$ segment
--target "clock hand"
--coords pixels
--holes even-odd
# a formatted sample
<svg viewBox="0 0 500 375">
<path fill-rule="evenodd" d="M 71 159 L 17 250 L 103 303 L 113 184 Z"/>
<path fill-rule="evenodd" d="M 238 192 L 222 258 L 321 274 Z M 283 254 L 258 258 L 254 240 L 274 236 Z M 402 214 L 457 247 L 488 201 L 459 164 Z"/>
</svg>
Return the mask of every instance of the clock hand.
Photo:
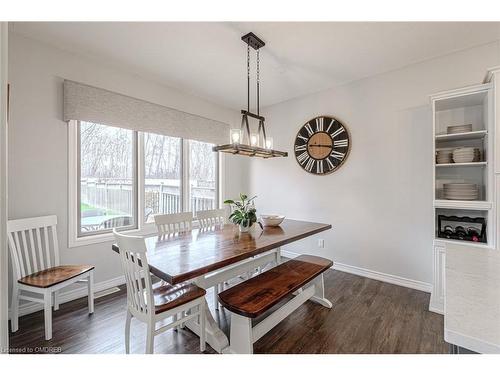
<svg viewBox="0 0 500 375">
<path fill-rule="evenodd" d="M 309 145 L 309 147 L 321 147 L 332 148 L 332 146 L 330 145 L 316 145 L 312 144 L 314 145 Z"/>
</svg>

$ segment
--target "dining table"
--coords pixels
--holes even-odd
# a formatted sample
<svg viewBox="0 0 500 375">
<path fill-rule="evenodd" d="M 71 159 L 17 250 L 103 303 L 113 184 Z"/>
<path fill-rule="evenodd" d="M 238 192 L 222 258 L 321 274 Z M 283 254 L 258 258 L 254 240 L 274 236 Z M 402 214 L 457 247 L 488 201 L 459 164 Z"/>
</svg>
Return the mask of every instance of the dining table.
<svg viewBox="0 0 500 375">
<path fill-rule="evenodd" d="M 202 288 L 208 289 L 235 278 L 252 273 L 257 269 L 268 267 L 281 263 L 281 247 L 332 228 L 330 224 L 319 223 L 289 219 L 285 219 L 279 226 L 272 227 L 255 225 L 246 233 L 240 232 L 238 226 L 231 224 L 216 225 L 208 228 L 191 230 L 170 235 L 152 235 L 144 237 L 146 245 L 148 261 L 151 273 L 167 283 L 174 284 L 185 282 L 192 282 Z M 207 342 L 215 351 L 222 353 L 229 345 L 228 338 L 218 325 L 210 311 L 206 302 L 206 332 Z M 200 326 L 195 319 L 186 322 L 186 326 L 196 334 L 200 335 Z M 115 252 L 119 252 L 119 247 L 115 243 L 112 248 Z M 308 249 L 304 248 L 301 253 L 308 253 Z"/>
</svg>

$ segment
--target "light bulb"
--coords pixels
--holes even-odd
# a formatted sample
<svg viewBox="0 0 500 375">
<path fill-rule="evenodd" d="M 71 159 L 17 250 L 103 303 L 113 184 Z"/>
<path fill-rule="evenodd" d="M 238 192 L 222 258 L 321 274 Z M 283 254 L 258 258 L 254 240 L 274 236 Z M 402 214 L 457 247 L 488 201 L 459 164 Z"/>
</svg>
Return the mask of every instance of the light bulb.
<svg viewBox="0 0 500 375">
<path fill-rule="evenodd" d="M 241 129 L 230 129 L 230 142 L 234 144 L 238 144 L 241 143 L 241 137 L 242 133 Z"/>
<path fill-rule="evenodd" d="M 250 136 L 250 145 L 253 146 L 259 146 L 259 134 L 257 133 L 251 133 Z"/>
<path fill-rule="evenodd" d="M 271 137 L 266 137 L 265 142 L 265 148 L 268 149 L 272 149 L 273 147 L 273 138 Z"/>
</svg>

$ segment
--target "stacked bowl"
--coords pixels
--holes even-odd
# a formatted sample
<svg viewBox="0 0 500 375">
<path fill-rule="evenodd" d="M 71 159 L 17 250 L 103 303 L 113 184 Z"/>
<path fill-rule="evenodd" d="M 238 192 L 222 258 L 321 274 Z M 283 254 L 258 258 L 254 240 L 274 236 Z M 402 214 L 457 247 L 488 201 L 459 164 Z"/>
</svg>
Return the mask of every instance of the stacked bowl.
<svg viewBox="0 0 500 375">
<path fill-rule="evenodd" d="M 477 200 L 479 196 L 478 184 L 468 183 L 449 183 L 447 184 L 443 184 L 444 192 L 444 198 L 451 200 Z"/>
<path fill-rule="evenodd" d="M 472 124 L 467 124 L 463 125 L 453 126 L 448 126 L 447 129 L 447 133 L 450 134 L 454 134 L 470 132 L 472 131 Z"/>
<path fill-rule="evenodd" d="M 478 162 L 480 159 L 480 152 L 478 148 L 472 147 L 460 147 L 462 148 L 457 148 L 453 150 L 452 155 L 454 164 L 455 163 L 463 163 Z"/>
<path fill-rule="evenodd" d="M 453 162 L 452 158 L 453 154 L 454 148 L 442 148 L 440 149 L 436 149 L 436 163 L 439 164 L 448 164 Z"/>
</svg>

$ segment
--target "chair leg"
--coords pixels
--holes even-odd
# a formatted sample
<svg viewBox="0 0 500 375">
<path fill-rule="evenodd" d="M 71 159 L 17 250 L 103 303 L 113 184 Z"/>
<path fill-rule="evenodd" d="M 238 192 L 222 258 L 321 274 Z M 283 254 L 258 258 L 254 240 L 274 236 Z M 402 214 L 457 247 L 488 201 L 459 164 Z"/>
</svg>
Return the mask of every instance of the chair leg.
<svg viewBox="0 0 500 375">
<path fill-rule="evenodd" d="M 174 314 L 172 318 L 173 323 L 177 322 L 178 320 L 178 314 Z M 176 326 L 172 329 L 175 331 L 178 331 L 178 326 Z"/>
<path fill-rule="evenodd" d="M 45 339 L 48 340 L 52 339 L 52 293 L 49 289 L 44 292 L 44 308 L 45 330 Z"/>
<path fill-rule="evenodd" d="M 204 301 L 202 301 L 199 306 L 199 310 L 200 316 L 199 314 L 200 320 L 200 352 L 204 352 L 206 348 L 206 333 L 205 322 L 206 324 L 205 316 L 206 312 L 205 311 L 205 306 Z"/>
<path fill-rule="evenodd" d="M 89 273 L 88 280 L 88 302 L 89 314 L 93 314 L 94 312 L 94 273 L 92 269 Z"/>
<path fill-rule="evenodd" d="M 126 354 L 129 354 L 130 352 L 130 329 L 132 316 L 129 310 L 127 310 L 126 320 L 125 327 L 125 350 Z"/>
<path fill-rule="evenodd" d="M 225 285 L 224 283 L 220 283 L 218 286 L 219 290 L 219 293 L 224 291 L 225 289 Z M 218 300 L 219 311 L 224 311 L 224 307 L 221 305 L 219 301 Z"/>
<path fill-rule="evenodd" d="M 54 294 L 54 311 L 60 310 L 59 309 L 59 291 L 55 291 Z"/>
<path fill-rule="evenodd" d="M 154 350 L 154 339 L 155 323 L 153 322 L 147 324 L 147 329 L 146 348 L 146 354 L 153 354 Z"/>
<path fill-rule="evenodd" d="M 221 284 L 215 284 L 213 288 L 214 296 L 213 294 L 214 300 L 214 309 L 217 310 L 219 309 L 218 296 L 220 285 Z"/>
<path fill-rule="evenodd" d="M 180 318 L 184 318 L 186 316 L 186 312 L 184 311 L 182 311 L 180 316 L 182 317 Z M 185 323 L 183 323 L 185 322 L 181 323 L 180 328 L 184 329 L 183 328 L 185 327 Z"/>
<path fill-rule="evenodd" d="M 20 292 L 16 285 L 15 287 L 14 285 L 12 292 L 11 307 L 11 331 L 15 333 L 18 329 L 19 309 L 19 296 Z"/>
</svg>

